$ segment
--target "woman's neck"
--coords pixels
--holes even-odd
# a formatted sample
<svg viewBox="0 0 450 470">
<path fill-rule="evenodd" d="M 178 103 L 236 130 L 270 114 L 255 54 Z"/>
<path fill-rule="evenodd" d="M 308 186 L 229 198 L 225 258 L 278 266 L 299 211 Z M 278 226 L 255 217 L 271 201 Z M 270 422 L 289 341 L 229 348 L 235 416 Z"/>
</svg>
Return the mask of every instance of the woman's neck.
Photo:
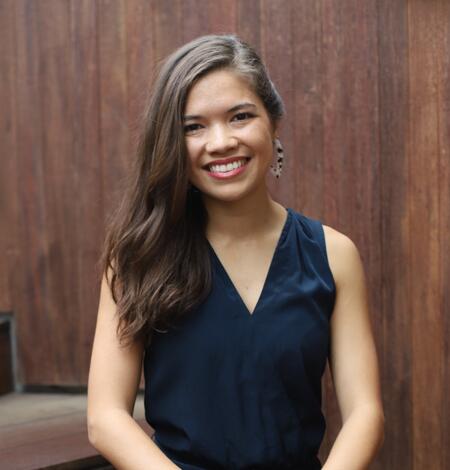
<svg viewBox="0 0 450 470">
<path fill-rule="evenodd" d="M 204 199 L 204 203 L 208 214 L 208 221 L 206 229 L 206 236 L 210 241 L 214 240 L 222 244 L 236 243 L 240 241 L 245 241 L 254 240 L 266 234 L 271 231 L 273 227 L 279 225 L 280 221 L 284 221 L 286 210 L 282 205 L 275 201 L 267 193 L 267 197 L 258 199 L 232 202 Z"/>
</svg>

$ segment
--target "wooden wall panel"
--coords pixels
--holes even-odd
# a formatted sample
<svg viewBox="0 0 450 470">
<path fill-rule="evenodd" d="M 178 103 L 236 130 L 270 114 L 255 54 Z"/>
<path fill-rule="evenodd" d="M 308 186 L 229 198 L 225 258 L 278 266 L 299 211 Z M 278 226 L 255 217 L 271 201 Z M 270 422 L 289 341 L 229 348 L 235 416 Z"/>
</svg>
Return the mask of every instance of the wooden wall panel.
<svg viewBox="0 0 450 470">
<path fill-rule="evenodd" d="M 180 36 L 175 36 L 180 43 L 181 44 L 203 34 L 207 34 L 211 31 L 210 24 L 209 14 L 211 3 L 206 0 L 201 0 L 200 2 L 195 0 L 186 0 L 180 7 L 180 13 L 181 19 L 177 16 L 177 23 L 176 27 L 180 30 Z M 194 10 L 197 14 L 191 14 Z M 178 46 L 174 46 L 172 50 Z"/>
<path fill-rule="evenodd" d="M 298 201 L 299 210 L 312 213 L 324 214 L 325 175 L 323 139 L 324 135 L 324 121 L 323 117 L 324 103 L 323 95 L 324 81 L 324 45 L 325 39 L 322 33 L 322 3 L 315 0 L 309 0 L 296 3 L 292 13 L 292 19 L 294 26 L 292 30 L 292 84 L 293 104 L 286 119 L 293 124 L 295 134 L 288 149 L 289 153 L 286 167 L 291 175 L 289 191 L 286 195 L 291 199 Z"/>
<path fill-rule="evenodd" d="M 412 446 L 414 450 L 414 469 L 430 468 L 443 468 L 442 456 L 443 440 L 441 414 L 430 412 L 430 404 L 443 404 L 443 358 L 442 353 L 444 345 L 443 312 L 440 307 L 439 285 L 440 265 L 439 232 L 439 131 L 439 78 L 438 55 L 442 52 L 438 44 L 439 17 L 436 6 L 414 0 L 409 7 L 409 80 L 410 84 L 408 156 L 410 167 L 410 174 L 408 201 L 410 218 L 410 243 L 413 248 L 408 257 L 410 290 L 414 297 L 410 310 L 411 326 L 412 371 L 411 382 L 414 429 Z"/>
<path fill-rule="evenodd" d="M 0 114 L 1 150 L 0 189 L 0 220 L 3 226 L 0 230 L 0 253 L 2 262 L 0 262 L 0 312 L 13 313 L 13 300 L 11 272 L 16 262 L 15 257 L 17 253 L 16 246 L 17 230 L 18 226 L 17 219 L 18 208 L 16 180 L 17 176 L 16 159 L 16 113 L 15 106 L 16 90 L 15 86 L 16 70 L 15 56 L 11 52 L 15 50 L 15 18 L 12 0 L 0 2 L 0 102 L 3 108 Z M 4 227 L 10 227 L 6 231 Z"/>
<path fill-rule="evenodd" d="M 441 448 L 435 450 L 441 453 L 442 468 L 446 469 L 450 468 L 450 402 L 448 398 L 450 393 L 450 257 L 450 3 L 446 0 L 441 0 L 437 3 L 436 58 L 438 77 L 437 83 L 438 91 L 438 133 L 439 151 L 438 155 L 439 221 L 439 247 L 440 281 L 437 287 L 437 294 L 440 300 L 438 307 L 442 316 L 442 325 L 443 349 L 438 352 L 442 361 L 442 380 L 441 384 L 442 402 L 437 405 L 441 408 L 440 431 L 442 437 Z"/>
<path fill-rule="evenodd" d="M 17 59 L 17 92 L 16 101 L 17 123 L 17 196 L 20 209 L 18 213 L 18 231 L 17 244 L 19 269 L 12 269 L 14 300 L 13 308 L 17 321 L 18 371 L 17 379 L 21 384 L 32 383 L 36 375 L 45 380 L 46 371 L 50 369 L 53 376 L 55 369 L 55 352 L 52 334 L 57 325 L 52 325 L 51 305 L 57 297 L 57 293 L 53 293 L 50 286 L 51 276 L 49 265 L 51 255 L 47 234 L 48 210 L 44 184 L 45 176 L 45 168 L 43 142 L 46 125 L 41 99 L 42 83 L 40 76 L 42 65 L 39 58 L 42 54 L 39 39 L 38 2 L 14 2 L 16 22 L 16 50 L 12 52 Z M 62 246 L 62 241 L 58 240 L 57 250 Z"/>
<path fill-rule="evenodd" d="M 382 322 L 380 361 L 382 368 L 382 384 L 386 421 L 386 443 L 379 458 L 380 464 L 377 468 L 402 469 L 413 469 L 413 435 L 411 378 L 411 322 L 409 318 L 411 294 L 408 279 L 409 268 L 408 257 L 410 250 L 410 222 L 408 206 L 409 166 L 407 151 L 409 111 L 408 50 L 408 13 L 406 0 L 393 3 L 388 0 L 378 1 L 379 107 L 379 124 L 381 165 L 380 198 L 381 213 L 380 222 L 382 253 L 381 289 L 380 293 Z"/>
<path fill-rule="evenodd" d="M 153 2 L 143 2 L 139 0 L 126 1 L 127 58 L 128 96 L 128 119 L 130 135 L 129 136 L 129 149 L 127 155 L 129 158 L 135 151 L 139 132 L 144 112 L 146 102 L 149 96 L 149 89 L 154 77 L 155 65 L 155 53 L 154 49 L 155 33 L 154 23 L 155 19 L 155 6 Z"/>
<path fill-rule="evenodd" d="M 98 20 L 98 4 L 88 0 L 79 0 L 70 4 L 71 66 L 71 73 L 74 83 L 72 93 L 74 118 L 71 123 L 73 161 L 75 177 L 75 190 L 71 207 L 76 211 L 76 229 L 78 245 L 74 250 L 76 258 L 74 262 L 76 267 L 73 271 L 71 284 L 74 289 L 74 298 L 78 307 L 73 320 L 77 325 L 78 336 L 76 340 L 79 347 L 72 348 L 72 354 L 77 355 L 76 366 L 72 372 L 72 385 L 80 385 L 80 377 L 87 377 L 90 358 L 90 348 L 92 344 L 96 320 L 96 308 L 98 304 L 98 274 L 92 263 L 96 259 L 104 234 L 104 213 L 102 163 L 101 154 L 100 121 L 99 71 L 98 66 L 99 58 L 97 30 Z"/>
<path fill-rule="evenodd" d="M 184 23 L 191 21 L 198 21 L 194 18 L 189 18 L 205 14 L 205 7 L 201 8 L 192 3 L 184 2 L 174 0 L 170 2 L 156 1 L 153 20 L 153 25 L 155 32 L 154 50 L 156 63 L 158 64 L 169 54 L 183 43 Z"/>
<path fill-rule="evenodd" d="M 209 20 L 207 24 L 208 33 L 234 33 L 237 29 L 237 5 L 235 0 L 223 0 L 220 2 L 208 2 L 208 6 Z M 204 34 L 205 25 L 197 33 L 198 36 Z"/>
<path fill-rule="evenodd" d="M 3 262 L 0 266 L 0 310 L 12 310 L 17 321 L 18 383 L 25 385 L 86 385 L 100 286 L 96 264 L 107 218 L 121 194 L 124 176 L 133 155 L 150 84 L 158 62 L 182 43 L 206 33 L 237 32 L 261 53 L 286 104 L 286 114 L 279 132 L 288 159 L 281 181 L 268 177 L 271 192 L 279 201 L 340 230 L 354 240 L 360 251 L 366 272 L 372 320 L 381 367 L 384 404 L 387 418 L 385 445 L 372 469 L 443 469 L 450 466 L 449 439 L 450 408 L 446 399 L 450 388 L 449 252 L 450 214 L 449 160 L 450 144 L 450 3 L 445 0 L 427 1 L 347 0 L 338 4 L 330 0 L 281 1 L 257 0 L 212 2 L 205 0 L 41 0 L 6 0 L 0 4 L 1 105 L 8 111 L 0 117 L 2 164 L 0 214 L 7 222 L 0 230 L 0 246 Z M 328 427 L 320 457 L 324 460 L 341 425 L 330 373 L 327 368 L 323 395 Z"/>
<path fill-rule="evenodd" d="M 98 19 L 97 28 L 99 55 L 99 89 L 100 111 L 100 152 L 102 165 L 103 203 L 106 219 L 117 204 L 122 192 L 121 178 L 129 167 L 130 159 L 128 153 L 129 146 L 128 135 L 128 92 L 127 57 L 126 1 L 122 0 L 100 0 L 98 4 Z"/>
<path fill-rule="evenodd" d="M 79 185 L 85 169 L 80 168 L 75 151 L 80 144 L 80 131 L 74 118 L 76 86 L 73 80 L 70 2 L 16 2 L 19 29 L 24 35 L 18 35 L 19 61 L 18 77 L 26 79 L 19 82 L 19 131 L 18 140 L 20 173 L 26 180 L 19 187 L 19 196 L 25 209 L 21 230 L 21 262 L 23 278 L 18 281 L 17 310 L 17 321 L 19 353 L 19 377 L 22 382 L 31 385 L 44 383 L 51 384 L 78 385 L 80 373 L 86 373 L 86 353 L 76 353 L 70 344 L 88 347 L 80 318 L 80 292 L 83 276 L 80 268 L 88 258 L 80 256 L 89 245 L 83 244 L 80 235 L 89 233 L 85 226 L 89 219 L 82 213 L 83 220 L 78 220 L 78 209 L 85 199 L 81 194 L 85 192 Z M 96 299 L 91 289 L 90 302 Z M 86 280 L 95 280 L 87 275 Z"/>
<path fill-rule="evenodd" d="M 43 379 L 51 380 L 55 383 L 76 383 L 77 370 L 81 367 L 78 361 L 79 355 L 73 353 L 66 345 L 80 341 L 78 300 L 74 293 L 73 286 L 78 287 L 78 233 L 81 228 L 76 219 L 76 206 L 77 198 L 76 181 L 77 169 L 73 151 L 72 126 L 74 119 L 73 96 L 67 92 L 74 89 L 73 75 L 71 73 L 71 59 L 70 24 L 70 1 L 54 2 L 50 0 L 44 0 L 36 5 L 36 15 L 37 37 L 39 45 L 39 67 L 38 78 L 40 82 L 39 99 L 44 125 L 42 136 L 42 178 L 38 181 L 42 186 L 44 196 L 45 220 L 43 235 L 45 242 L 45 252 L 40 254 L 46 262 L 45 270 L 42 274 L 47 280 L 46 310 L 38 313 L 47 315 L 48 323 L 45 336 L 34 336 L 33 331 L 29 331 L 28 344 L 34 344 L 34 353 L 29 359 L 27 366 L 27 382 L 33 384 L 39 384 Z M 30 315 L 36 315 L 29 304 L 27 317 L 21 314 L 18 327 L 27 332 L 26 322 Z M 40 342 L 45 338 L 54 351 L 49 356 L 47 348 Z M 39 366 L 40 362 L 45 360 L 49 366 L 42 371 Z"/>
<path fill-rule="evenodd" d="M 249 0 L 244 2 L 240 1 L 237 1 L 237 31 L 243 39 L 253 46 L 257 51 L 261 52 L 260 18 L 261 14 L 261 4 L 260 0 Z"/>
</svg>

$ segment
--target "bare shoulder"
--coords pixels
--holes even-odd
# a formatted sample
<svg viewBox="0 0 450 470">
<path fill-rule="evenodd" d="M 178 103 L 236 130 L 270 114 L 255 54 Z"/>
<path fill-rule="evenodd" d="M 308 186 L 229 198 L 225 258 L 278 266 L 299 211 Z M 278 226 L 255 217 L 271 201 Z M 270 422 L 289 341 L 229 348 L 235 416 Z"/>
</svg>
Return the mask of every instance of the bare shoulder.
<svg viewBox="0 0 450 470">
<path fill-rule="evenodd" d="M 324 233 L 328 259 L 329 263 L 336 285 L 340 285 L 357 277 L 363 276 L 363 270 L 362 263 L 359 251 L 354 242 L 345 234 L 327 225 L 323 224 Z"/>
<path fill-rule="evenodd" d="M 346 235 L 328 226 L 323 225 L 329 263 L 336 285 L 336 298 L 330 322 L 331 330 L 331 344 L 329 360 L 331 372 L 343 423 L 347 420 L 354 410 L 359 408 L 376 410 L 377 423 L 384 421 L 381 396 L 379 372 L 377 355 L 372 328 L 365 275 L 360 255 L 355 243 Z"/>
<path fill-rule="evenodd" d="M 323 224 L 324 233 L 327 247 L 327 249 L 331 254 L 339 256 L 339 254 L 352 251 L 357 250 L 356 246 L 352 240 L 348 236 L 334 228 L 327 225 Z"/>
</svg>

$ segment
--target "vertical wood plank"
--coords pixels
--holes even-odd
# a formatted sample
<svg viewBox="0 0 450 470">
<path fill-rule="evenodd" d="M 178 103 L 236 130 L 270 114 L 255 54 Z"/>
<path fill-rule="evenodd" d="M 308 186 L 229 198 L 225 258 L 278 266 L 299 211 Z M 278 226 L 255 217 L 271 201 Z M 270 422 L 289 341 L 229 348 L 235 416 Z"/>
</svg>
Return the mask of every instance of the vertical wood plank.
<svg viewBox="0 0 450 470">
<path fill-rule="evenodd" d="M 323 138 L 324 129 L 323 122 L 323 61 L 321 19 L 322 15 L 322 3 L 313 0 L 294 3 L 293 20 L 295 26 L 292 31 L 293 61 L 293 99 L 294 105 L 293 114 L 288 119 L 294 123 L 295 128 L 291 159 L 290 173 L 294 183 L 290 193 L 292 198 L 297 202 L 299 209 L 307 213 L 322 216 L 324 212 L 323 197 L 324 193 Z"/>
<path fill-rule="evenodd" d="M 208 2 L 208 15 L 209 19 L 208 24 L 208 30 L 214 34 L 234 33 L 237 28 L 237 13 L 236 0 L 223 0 L 219 2 Z"/>
<path fill-rule="evenodd" d="M 438 36 L 439 41 L 438 62 L 439 81 L 438 85 L 439 97 L 439 151 L 439 185 L 440 191 L 439 204 L 440 214 L 439 212 L 440 282 L 439 288 L 443 321 L 442 330 L 444 335 L 443 364 L 443 377 L 442 392 L 443 402 L 441 435 L 443 440 L 441 449 L 442 453 L 442 469 L 450 468 L 450 406 L 448 398 L 450 390 L 450 291 L 448 287 L 450 283 L 450 3 L 445 0 L 441 0 L 438 4 L 438 10 L 437 17 L 439 21 Z"/>
<path fill-rule="evenodd" d="M 127 54 L 128 108 L 129 130 L 130 135 L 129 142 L 129 154 L 130 158 L 134 157 L 136 151 L 137 141 L 140 132 L 143 127 L 143 115 L 150 91 L 154 79 L 155 65 L 155 56 L 154 52 L 155 30 L 151 27 L 154 15 L 155 7 L 155 1 L 151 1 L 132 0 L 126 2 L 126 34 Z"/>
<path fill-rule="evenodd" d="M 99 49 L 100 111 L 100 148 L 102 171 L 102 186 L 104 206 L 104 214 L 107 219 L 121 198 L 123 191 L 123 178 L 130 164 L 130 160 L 128 156 L 129 147 L 128 134 L 128 111 L 127 52 L 126 9 L 124 0 L 99 0 L 98 5 L 98 19 L 97 30 Z"/>
<path fill-rule="evenodd" d="M 181 29 L 181 40 L 183 44 L 201 35 L 211 33 L 211 27 L 209 21 L 209 9 L 212 2 L 205 0 L 186 0 L 180 3 L 181 16 L 180 16 L 181 20 L 179 24 Z M 218 5 L 215 1 L 213 5 Z M 192 14 L 193 10 L 197 13 Z"/>
<path fill-rule="evenodd" d="M 16 264 L 17 246 L 17 217 L 19 207 L 17 197 L 18 188 L 16 184 L 17 172 L 16 164 L 17 160 L 16 139 L 17 128 L 15 103 L 17 90 L 15 83 L 16 77 L 15 28 L 15 17 L 14 4 L 12 0 L 0 1 L 0 102 L 2 106 L 2 113 L 0 113 L 1 157 L 2 168 L 0 172 L 0 219 L 2 223 L 0 230 L 0 254 L 2 261 L 0 265 L 0 312 L 9 312 L 14 313 L 12 273 Z"/>
<path fill-rule="evenodd" d="M 77 372 L 81 367 L 80 354 L 74 354 L 65 345 L 80 341 L 80 331 L 78 297 L 72 294 L 77 289 L 80 276 L 78 271 L 77 252 L 79 245 L 79 234 L 81 229 L 76 219 L 76 209 L 78 198 L 77 184 L 78 174 L 77 163 L 74 157 L 71 131 L 74 121 L 73 96 L 67 91 L 73 89 L 73 78 L 71 73 L 70 36 L 70 0 L 62 0 L 56 3 L 51 0 L 43 0 L 37 3 L 37 17 L 40 69 L 40 103 L 44 125 L 42 132 L 42 155 L 43 173 L 38 182 L 43 185 L 45 198 L 46 216 L 45 230 L 42 234 L 46 244 L 46 253 L 36 253 L 35 256 L 44 256 L 48 261 L 47 271 L 43 273 L 50 290 L 45 310 L 35 313 L 48 318 L 47 342 L 42 343 L 42 337 L 30 337 L 29 342 L 43 355 L 48 355 L 47 344 L 53 344 L 52 349 L 54 353 L 48 356 L 49 365 L 45 370 L 41 369 L 39 363 L 35 357 L 28 367 L 28 382 L 50 384 L 78 384 Z M 22 323 L 22 332 L 26 332 L 26 324 Z"/>
<path fill-rule="evenodd" d="M 408 71 L 408 24 L 406 0 L 393 3 L 387 0 L 383 0 L 378 3 L 378 42 L 380 111 L 381 200 L 382 279 L 381 310 L 383 317 L 383 345 L 380 357 L 383 369 L 382 386 L 386 419 L 385 442 L 378 463 L 373 469 L 412 468 L 413 462 L 412 445 L 411 382 L 411 325 L 409 319 L 411 293 L 408 284 L 408 264 L 410 224 L 408 206 L 409 169 L 407 151 L 409 108 Z"/>
<path fill-rule="evenodd" d="M 237 0 L 236 23 L 237 32 L 244 41 L 246 41 L 256 49 L 258 53 L 261 53 L 260 20 L 261 11 L 260 4 L 260 0 L 248 0 L 244 2 Z"/>
<path fill-rule="evenodd" d="M 437 46 L 438 13 L 435 2 L 411 1 L 409 5 L 410 111 L 409 147 L 408 154 L 410 165 L 409 199 L 411 248 L 409 263 L 410 288 L 414 295 L 409 318 L 412 325 L 412 410 L 414 423 L 412 444 L 414 451 L 414 469 L 432 468 L 443 469 L 442 450 L 441 413 L 430 412 L 430 403 L 439 408 L 443 402 L 442 375 L 443 366 L 441 353 L 444 345 L 442 328 L 443 320 L 438 291 L 440 258 L 438 225 L 439 209 L 439 177 L 439 128 L 437 63 L 439 50 Z"/>
<path fill-rule="evenodd" d="M 78 277 L 72 276 L 73 296 L 77 298 L 78 311 L 72 321 L 78 325 L 79 336 L 72 354 L 78 355 L 78 365 L 74 372 L 76 384 L 86 385 L 90 360 L 91 346 L 93 340 L 98 302 L 99 281 L 95 263 L 98 258 L 103 234 L 104 204 L 102 190 L 102 169 L 100 156 L 99 71 L 97 24 L 97 3 L 89 0 L 70 0 L 71 74 L 73 81 L 72 95 L 73 99 L 73 113 L 76 118 L 72 121 L 70 136 L 72 143 L 73 160 L 76 165 L 74 195 L 76 203 L 68 207 L 68 211 L 73 211 L 76 222 L 78 243 L 75 249 Z"/>
<path fill-rule="evenodd" d="M 201 8 L 196 8 L 194 4 L 188 13 L 189 14 L 185 14 L 184 3 L 178 0 L 172 0 L 164 1 L 158 0 L 155 6 L 155 10 L 153 18 L 153 26 L 155 33 L 154 52 L 157 65 L 177 48 L 185 42 L 184 36 L 186 32 L 183 28 L 184 21 L 192 21 L 189 16 L 206 15 L 206 10 Z M 195 15 L 191 14 L 195 11 Z"/>
<path fill-rule="evenodd" d="M 182 32 L 181 38 L 183 43 L 187 42 L 202 35 L 211 34 L 216 34 L 233 33 L 236 29 L 237 14 L 236 13 L 236 0 L 227 0 L 219 2 L 211 2 L 207 0 L 186 0 L 181 3 L 180 8 L 180 25 Z M 195 14 L 191 13 L 195 10 Z"/>
<path fill-rule="evenodd" d="M 439 109 L 438 123 L 439 129 L 439 166 L 438 170 L 439 178 L 439 237 L 440 283 L 438 287 L 440 295 L 440 306 L 442 314 L 442 331 L 444 342 L 442 353 L 443 368 L 441 428 L 442 444 L 441 448 L 443 469 L 450 468 L 450 402 L 448 398 L 450 393 L 450 290 L 447 286 L 450 286 L 450 3 L 446 0 L 440 0 L 437 5 L 437 12 L 438 24 L 437 37 L 438 43 L 437 58 Z"/>
<path fill-rule="evenodd" d="M 13 276 L 16 315 L 17 323 L 18 378 L 19 384 L 39 379 L 33 370 L 42 372 L 45 379 L 45 371 L 53 367 L 52 360 L 56 353 L 53 342 L 47 342 L 45 349 L 37 347 L 34 341 L 41 342 L 51 334 L 51 326 L 48 315 L 42 313 L 49 311 L 52 295 L 52 291 L 48 281 L 48 270 L 47 217 L 46 196 L 42 181 L 44 177 L 43 149 L 44 118 L 41 103 L 42 94 L 41 89 L 42 84 L 40 72 L 42 65 L 40 60 L 41 50 L 38 34 L 38 2 L 20 0 L 15 2 L 17 58 L 17 135 L 18 203 L 21 210 L 18 215 L 18 265 L 24 269 L 14 271 Z"/>
</svg>

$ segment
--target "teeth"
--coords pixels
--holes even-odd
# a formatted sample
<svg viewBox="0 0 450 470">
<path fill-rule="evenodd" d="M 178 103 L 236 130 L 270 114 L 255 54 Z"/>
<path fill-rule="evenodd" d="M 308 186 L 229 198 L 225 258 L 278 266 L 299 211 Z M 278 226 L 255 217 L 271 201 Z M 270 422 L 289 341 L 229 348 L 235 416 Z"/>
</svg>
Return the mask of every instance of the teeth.
<svg viewBox="0 0 450 470">
<path fill-rule="evenodd" d="M 228 165 L 210 165 L 209 167 L 210 171 L 215 172 L 227 172 L 242 166 L 245 165 L 246 161 L 245 159 L 241 159 L 243 160 L 236 161 L 232 163 L 226 164 Z"/>
</svg>

